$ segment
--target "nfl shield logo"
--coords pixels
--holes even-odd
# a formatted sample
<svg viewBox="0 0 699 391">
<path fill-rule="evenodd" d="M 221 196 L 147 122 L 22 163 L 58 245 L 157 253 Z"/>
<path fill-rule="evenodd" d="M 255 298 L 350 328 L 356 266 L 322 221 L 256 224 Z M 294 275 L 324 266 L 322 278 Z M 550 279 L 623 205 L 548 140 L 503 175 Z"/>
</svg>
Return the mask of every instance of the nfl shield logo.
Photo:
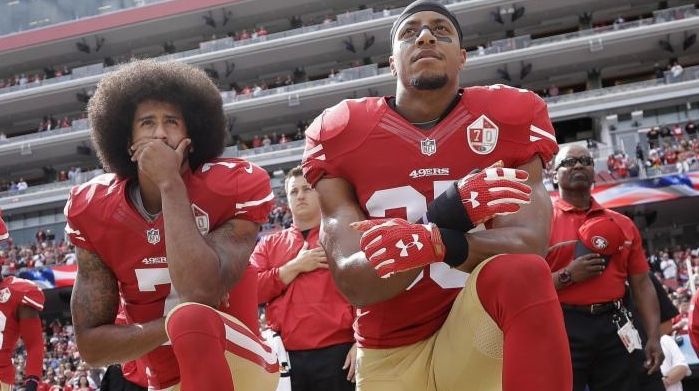
<svg viewBox="0 0 699 391">
<path fill-rule="evenodd" d="M 437 146 L 436 144 L 436 140 L 431 138 L 427 138 L 421 141 L 421 153 L 427 156 L 430 156 L 436 153 Z"/>
<path fill-rule="evenodd" d="M 209 218 L 208 214 L 202 209 L 195 204 L 193 202 L 191 205 L 195 221 L 197 228 L 202 235 L 206 235 L 209 231 Z"/>
<path fill-rule="evenodd" d="M 9 301 L 11 294 L 9 288 L 5 288 L 1 290 L 0 291 L 0 303 L 5 303 Z"/>
<path fill-rule="evenodd" d="M 466 135 L 469 146 L 473 152 L 483 155 L 491 153 L 494 149 L 497 143 L 499 130 L 498 126 L 485 115 L 482 115 L 466 128 Z"/>
<path fill-rule="evenodd" d="M 154 245 L 160 242 L 160 236 L 159 229 L 154 228 L 146 230 L 146 234 L 148 243 Z"/>
</svg>

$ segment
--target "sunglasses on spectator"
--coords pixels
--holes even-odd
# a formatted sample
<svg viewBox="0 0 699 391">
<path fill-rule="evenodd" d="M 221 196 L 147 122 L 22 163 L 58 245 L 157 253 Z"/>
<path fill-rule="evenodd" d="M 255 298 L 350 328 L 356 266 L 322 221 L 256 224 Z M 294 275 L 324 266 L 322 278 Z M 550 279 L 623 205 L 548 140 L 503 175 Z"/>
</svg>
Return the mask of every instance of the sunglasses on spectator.
<svg viewBox="0 0 699 391">
<path fill-rule="evenodd" d="M 556 169 L 561 167 L 570 168 L 574 167 L 578 162 L 583 166 L 589 167 L 594 165 L 594 158 L 587 156 L 583 156 L 579 157 L 568 157 L 560 161 L 559 165 Z"/>
</svg>

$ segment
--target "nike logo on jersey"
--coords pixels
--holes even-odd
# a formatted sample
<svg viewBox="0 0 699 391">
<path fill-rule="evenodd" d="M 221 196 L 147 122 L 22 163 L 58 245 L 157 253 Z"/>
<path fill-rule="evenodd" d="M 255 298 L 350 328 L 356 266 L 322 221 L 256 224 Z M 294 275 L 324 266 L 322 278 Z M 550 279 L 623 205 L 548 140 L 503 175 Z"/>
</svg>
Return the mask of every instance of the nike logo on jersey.
<svg viewBox="0 0 699 391">
<path fill-rule="evenodd" d="M 253 172 L 253 168 L 252 163 L 248 163 L 248 165 L 245 169 L 245 170 L 248 174 L 252 174 Z"/>
</svg>

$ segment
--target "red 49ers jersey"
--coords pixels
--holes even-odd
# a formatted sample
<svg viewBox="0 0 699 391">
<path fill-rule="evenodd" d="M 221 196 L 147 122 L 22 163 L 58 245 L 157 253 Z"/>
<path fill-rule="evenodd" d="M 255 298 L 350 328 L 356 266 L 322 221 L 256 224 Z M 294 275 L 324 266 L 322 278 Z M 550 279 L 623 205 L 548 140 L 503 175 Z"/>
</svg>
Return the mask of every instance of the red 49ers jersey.
<svg viewBox="0 0 699 391">
<path fill-rule="evenodd" d="M 15 369 L 12 361 L 12 357 L 14 349 L 20 334 L 18 312 L 20 306 L 24 305 L 39 311 L 43 310 L 45 298 L 43 293 L 37 285 L 30 281 L 23 279 L 10 276 L 0 281 L 0 382 L 8 384 L 14 384 L 15 380 Z"/>
<path fill-rule="evenodd" d="M 342 177 L 351 184 L 361 207 L 370 218 L 399 217 L 415 221 L 424 215 L 428 204 L 454 181 L 476 169 L 482 169 L 500 160 L 508 167 L 520 166 L 539 156 L 543 162 L 549 161 L 558 148 L 545 102 L 532 92 L 501 85 L 461 89 L 461 99 L 448 116 L 430 130 L 422 130 L 412 125 L 388 105 L 388 98 L 365 98 L 357 100 L 346 100 L 323 112 L 308 128 L 303 163 L 304 175 L 313 186 L 322 178 Z M 464 286 L 467 275 L 440 262 L 427 266 L 406 291 L 387 301 L 359 309 L 355 327 L 356 338 L 362 346 L 378 348 L 408 345 L 430 336 L 442 325 L 459 290 Z"/>
<path fill-rule="evenodd" d="M 118 179 L 112 174 L 105 174 L 72 189 L 65 211 L 68 222 L 66 231 L 73 244 L 96 254 L 112 271 L 118 280 L 127 322 L 136 323 L 151 321 L 163 317 L 179 302 L 178 295 L 171 285 L 166 256 L 164 224 L 162 214 L 151 222 L 144 219 L 129 202 L 127 181 Z M 269 212 L 274 205 L 268 173 L 252 163 L 239 159 L 216 159 L 204 164 L 194 172 L 188 172 L 183 177 L 197 226 L 202 235 L 214 230 L 229 219 L 242 219 L 260 223 L 267 221 Z M 249 266 L 244 276 L 230 292 L 230 306 L 222 310 L 236 317 L 252 330 L 258 332 L 256 272 Z M 158 390 L 178 383 L 179 377 L 177 362 L 170 346 L 164 345 L 142 357 L 148 372 L 150 385 Z"/>
</svg>

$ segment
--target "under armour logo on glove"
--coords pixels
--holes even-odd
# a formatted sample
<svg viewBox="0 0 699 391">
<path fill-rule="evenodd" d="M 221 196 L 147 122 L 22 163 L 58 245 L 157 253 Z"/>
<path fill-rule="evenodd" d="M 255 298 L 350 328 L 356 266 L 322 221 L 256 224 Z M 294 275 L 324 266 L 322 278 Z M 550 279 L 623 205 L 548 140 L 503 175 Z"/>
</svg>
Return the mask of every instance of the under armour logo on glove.
<svg viewBox="0 0 699 391">
<path fill-rule="evenodd" d="M 490 220 L 495 216 L 516 213 L 524 205 L 530 203 L 531 188 L 524 183 L 528 178 L 528 173 L 522 170 L 509 168 L 496 167 L 492 166 L 478 173 L 464 177 L 455 184 L 460 195 L 463 206 L 470 220 L 474 226 Z"/>
<path fill-rule="evenodd" d="M 407 257 L 408 255 L 408 248 L 412 247 L 416 247 L 418 251 L 422 249 L 424 245 L 419 241 L 419 235 L 415 234 L 412 235 L 413 241 L 410 243 L 406 244 L 402 241 L 404 240 L 399 240 L 396 244 L 397 248 L 401 249 L 400 256 L 401 257 Z"/>
<path fill-rule="evenodd" d="M 444 259 L 445 249 L 441 239 L 440 230 L 433 224 L 412 224 L 404 219 L 388 219 L 366 220 L 350 224 L 353 228 L 363 233 L 360 240 L 360 247 L 381 278 L 386 278 L 394 273 L 422 267 L 434 262 L 440 262 Z"/>
<path fill-rule="evenodd" d="M 466 202 L 470 202 L 472 207 L 475 208 L 477 208 L 480 204 L 476 199 L 478 196 L 478 192 L 471 191 L 470 198 L 462 199 L 462 201 L 465 205 Z"/>
</svg>

